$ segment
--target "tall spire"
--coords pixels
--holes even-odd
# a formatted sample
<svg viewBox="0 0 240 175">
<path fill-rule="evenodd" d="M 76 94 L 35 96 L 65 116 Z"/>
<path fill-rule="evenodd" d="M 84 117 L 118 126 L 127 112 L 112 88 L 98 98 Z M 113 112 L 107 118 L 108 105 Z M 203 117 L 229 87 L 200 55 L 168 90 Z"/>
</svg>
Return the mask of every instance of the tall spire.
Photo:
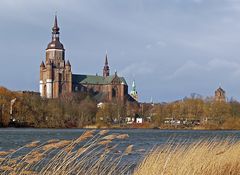
<svg viewBox="0 0 240 175">
<path fill-rule="evenodd" d="M 105 62 L 105 66 L 108 66 L 108 57 L 107 52 L 106 50 Z"/>
<path fill-rule="evenodd" d="M 132 87 L 132 91 L 136 91 L 135 79 L 134 81 L 133 79 Z"/>
<path fill-rule="evenodd" d="M 110 70 L 108 64 L 108 57 L 107 52 L 106 50 L 105 63 L 103 70 L 103 76 L 106 77 L 110 75 Z"/>
<path fill-rule="evenodd" d="M 58 25 L 57 15 L 55 14 L 53 27 L 52 28 L 52 40 L 48 45 L 47 49 L 59 49 L 64 50 L 64 47 L 60 41 L 59 37 L 60 31 L 59 33 L 60 29 Z"/>
<path fill-rule="evenodd" d="M 138 100 L 138 94 L 136 88 L 135 80 L 133 80 L 132 86 L 132 90 L 131 90 L 130 94 L 137 102 Z"/>
<path fill-rule="evenodd" d="M 59 32 L 60 28 L 58 27 L 57 16 L 56 14 L 55 16 L 53 29 L 52 27 L 52 34 L 59 34 Z"/>
</svg>

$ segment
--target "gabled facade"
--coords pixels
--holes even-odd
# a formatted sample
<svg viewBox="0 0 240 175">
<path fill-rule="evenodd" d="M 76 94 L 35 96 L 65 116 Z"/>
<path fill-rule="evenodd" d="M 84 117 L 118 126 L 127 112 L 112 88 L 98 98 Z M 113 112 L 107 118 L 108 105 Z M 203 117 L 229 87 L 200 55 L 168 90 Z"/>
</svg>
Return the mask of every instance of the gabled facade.
<svg viewBox="0 0 240 175">
<path fill-rule="evenodd" d="M 104 68 L 103 66 L 103 76 L 95 75 L 72 74 L 70 61 L 65 61 L 65 50 L 63 45 L 60 41 L 60 36 L 59 38 L 60 30 L 57 22 L 57 18 L 55 15 L 54 25 L 52 29 L 52 41 L 48 45 L 46 51 L 46 57 L 45 62 L 42 62 L 40 66 L 40 95 L 45 98 L 58 98 L 61 94 L 75 92 L 87 92 L 91 93 L 96 97 L 97 101 L 102 101 L 111 102 L 115 100 L 123 102 L 128 99 L 128 86 L 124 78 L 117 75 L 116 71 L 114 75 L 110 75 L 110 69 L 108 63 L 108 57 L 106 53 Z"/>
</svg>

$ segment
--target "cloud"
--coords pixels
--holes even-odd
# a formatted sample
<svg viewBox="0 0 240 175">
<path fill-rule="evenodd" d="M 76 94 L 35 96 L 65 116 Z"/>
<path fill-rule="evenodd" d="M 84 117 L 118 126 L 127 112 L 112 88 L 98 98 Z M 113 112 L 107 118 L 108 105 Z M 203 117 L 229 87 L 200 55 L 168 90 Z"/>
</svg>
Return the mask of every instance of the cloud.
<svg viewBox="0 0 240 175">
<path fill-rule="evenodd" d="M 161 47 L 166 47 L 167 45 L 167 43 L 163 41 L 157 41 L 157 43 L 156 44 Z"/>
<path fill-rule="evenodd" d="M 155 65 L 150 64 L 146 62 L 138 62 L 140 63 L 134 62 L 136 63 L 133 63 L 129 65 L 120 71 L 120 75 L 126 76 L 129 77 L 140 76 L 138 77 L 145 75 L 145 76 L 149 76 L 150 75 L 156 71 L 155 69 Z"/>
<path fill-rule="evenodd" d="M 165 78 L 167 80 L 171 80 L 175 79 L 184 78 L 186 79 L 190 77 L 201 77 L 201 79 L 203 79 L 208 77 L 214 78 L 214 75 L 216 79 L 227 76 L 228 80 L 231 79 L 231 80 L 236 79 L 237 76 L 240 76 L 240 63 L 237 62 L 220 59 L 213 59 L 205 63 L 198 63 L 194 61 L 190 60 L 186 62 L 183 64 L 171 74 L 170 75 L 166 75 Z"/>
<path fill-rule="evenodd" d="M 152 44 L 147 44 L 146 47 L 146 49 L 151 49 L 152 48 Z"/>
<path fill-rule="evenodd" d="M 173 79 L 178 79 L 176 78 L 183 77 L 190 76 L 194 73 L 192 72 L 200 71 L 204 71 L 204 66 L 201 65 L 196 63 L 196 62 L 190 60 L 186 62 L 177 69 L 171 74 L 170 75 L 166 75 L 164 78 L 165 80 L 169 80 L 169 81 Z"/>
<path fill-rule="evenodd" d="M 199 4 L 203 2 L 203 0 L 193 0 L 193 2 Z"/>
<path fill-rule="evenodd" d="M 146 49 L 156 49 L 163 48 L 167 46 L 167 43 L 163 41 L 158 41 L 155 43 L 150 43 L 145 46 Z"/>
</svg>

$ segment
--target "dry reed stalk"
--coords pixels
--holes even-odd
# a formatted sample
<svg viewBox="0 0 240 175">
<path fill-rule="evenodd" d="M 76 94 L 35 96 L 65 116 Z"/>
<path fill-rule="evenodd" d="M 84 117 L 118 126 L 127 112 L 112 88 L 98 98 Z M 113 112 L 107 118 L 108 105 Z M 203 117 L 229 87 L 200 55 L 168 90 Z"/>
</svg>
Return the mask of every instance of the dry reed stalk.
<svg viewBox="0 0 240 175">
<path fill-rule="evenodd" d="M 40 142 L 41 141 L 34 141 L 24 146 L 27 148 L 30 148 L 37 147 Z"/>
<path fill-rule="evenodd" d="M 11 159 L 11 156 L 25 148 L 25 146 L 23 146 L 15 150 L 13 149 L 10 150 L 8 155 L 5 157 L 4 158 L 4 159 L 1 163 L 0 161 L 0 166 L 4 166 L 2 165 L 7 162 Z"/>
<path fill-rule="evenodd" d="M 81 157 L 81 160 L 79 161 L 72 161 L 73 164 L 72 165 L 73 168 L 70 170 L 68 170 L 68 174 L 71 174 L 73 172 L 77 172 L 81 174 L 90 174 L 86 172 L 93 170 L 96 165 L 97 165 L 97 161 L 99 161 L 101 160 L 101 156 L 100 155 L 104 154 L 104 150 L 98 151 L 97 152 L 95 148 L 94 150 L 92 150 L 88 152 L 87 152 L 85 156 Z M 88 165 L 92 165 L 92 167 L 90 169 L 86 167 L 90 166 Z M 95 158 L 99 157 L 98 158 L 98 159 Z"/>
<path fill-rule="evenodd" d="M 124 154 L 125 155 L 131 154 L 133 149 L 133 145 L 130 145 L 125 149 Z"/>
<path fill-rule="evenodd" d="M 6 151 L 0 151 L 0 156 L 6 156 L 10 154 L 12 152 Z"/>
<path fill-rule="evenodd" d="M 57 148 L 62 148 L 66 146 L 72 142 L 73 141 L 65 140 L 60 140 L 62 141 L 47 144 L 42 147 L 42 148 L 44 151 Z"/>
<path fill-rule="evenodd" d="M 89 130 L 85 132 L 84 132 L 81 136 L 74 141 L 77 143 L 79 143 L 91 137 L 93 137 L 93 135 L 95 131 L 96 130 Z"/>
<path fill-rule="evenodd" d="M 57 139 L 52 139 L 50 140 L 49 140 L 45 143 L 50 143 L 59 142 L 61 140 Z"/>
<path fill-rule="evenodd" d="M 69 141 L 62 150 L 61 150 L 49 161 L 48 166 L 43 169 L 42 169 L 41 173 L 45 173 L 49 171 L 51 169 L 56 169 L 56 164 L 60 161 L 64 164 L 70 158 L 69 156 L 73 155 L 72 150 L 76 144 L 77 144 L 86 139 L 90 137 L 92 137 L 92 133 L 95 131 L 91 130 L 93 131 L 87 131 L 83 134 L 77 139 L 73 141 Z M 50 146 L 50 150 L 52 147 L 53 146 Z M 58 142 L 57 144 L 59 144 Z"/>
<path fill-rule="evenodd" d="M 102 141 L 101 141 L 97 144 L 102 145 L 107 145 L 113 141 L 111 140 L 104 140 Z"/>
<path fill-rule="evenodd" d="M 8 164 L 16 164 L 18 160 L 19 159 L 10 159 L 9 161 L 8 159 Z"/>
<path fill-rule="evenodd" d="M 25 159 L 27 160 L 23 161 L 29 164 L 33 164 L 36 163 L 44 158 L 45 155 L 43 154 L 39 154 L 41 153 L 34 155 L 35 156 L 30 156 L 27 158 Z"/>
<path fill-rule="evenodd" d="M 70 154 L 74 148 L 74 145 L 69 146 L 71 145 L 69 145 L 67 146 L 63 149 L 64 151 L 65 152 Z"/>
<path fill-rule="evenodd" d="M 25 170 L 20 174 L 25 175 L 38 175 L 38 173 L 34 171 Z"/>
<path fill-rule="evenodd" d="M 116 138 L 117 136 L 117 134 L 112 134 L 108 135 L 102 138 L 104 140 L 112 140 Z"/>
<path fill-rule="evenodd" d="M 7 150 L 10 152 L 12 152 L 10 153 L 17 151 L 14 149 L 9 149 L 11 150 Z"/>
<path fill-rule="evenodd" d="M 13 169 L 13 168 L 7 165 L 3 165 L 5 166 L 1 166 L 0 169 L 0 170 L 7 171 L 12 171 Z"/>
<path fill-rule="evenodd" d="M 117 136 L 116 135 L 116 139 L 124 139 L 129 138 L 129 135 L 127 134 L 122 134 Z"/>
<path fill-rule="evenodd" d="M 89 138 L 91 138 L 95 135 L 93 135 L 95 131 L 96 130 L 89 130 L 85 132 L 81 135 L 81 136 L 73 141 L 72 140 L 72 144 L 69 144 L 64 150 L 65 152 L 71 154 L 73 149 L 74 149 L 76 145 Z"/>
<path fill-rule="evenodd" d="M 100 134 L 101 136 L 106 134 L 110 131 L 108 130 L 102 130 L 99 132 L 99 136 Z"/>
<path fill-rule="evenodd" d="M 72 164 L 72 167 L 76 167 L 72 169 L 71 172 L 75 170 L 80 168 L 80 172 L 83 171 L 84 167 L 86 166 L 86 162 L 92 161 L 90 160 L 95 157 L 96 157 L 98 153 L 96 152 L 95 152 L 98 148 L 99 137 L 93 137 L 88 143 L 82 146 L 82 147 L 72 154 L 72 156 L 73 155 L 72 157 L 68 157 L 68 159 L 65 158 L 64 165 L 63 167 L 55 169 L 55 172 L 64 171 L 66 174 L 68 166 Z M 112 139 L 116 138 L 116 135 L 112 135 L 108 137 L 105 137 L 105 139 L 109 139 L 111 140 L 106 140 L 105 145 L 107 141 L 108 144 L 109 143 L 113 140 Z M 111 149 L 107 149 L 103 151 L 102 150 L 101 154 L 107 154 L 110 150 Z M 79 156 L 83 154 L 83 153 L 87 153 L 83 156 L 82 156 L 80 161 L 76 162 L 76 160 Z M 92 157 L 92 155 L 94 152 L 94 157 Z M 101 135 L 105 133 L 102 132 Z M 75 153 L 75 155 L 74 156 L 73 154 Z M 91 135 L 90 135 L 91 137 L 93 136 Z M 123 137 L 126 138 L 126 136 Z M 102 156 L 103 155 L 99 156 L 102 157 Z M 88 137 L 88 132 L 87 135 Z M 78 137 L 81 138 L 83 137 Z M 93 132 L 92 130 L 91 132 Z M 123 138 L 122 136 L 121 138 Z M 81 140 L 82 142 L 82 139 Z M 103 145 L 103 142 L 102 143 Z"/>
<path fill-rule="evenodd" d="M 55 171 L 59 171 L 65 169 L 66 172 L 66 168 L 71 164 L 73 164 L 72 167 L 74 167 L 72 171 L 76 169 L 83 163 L 81 162 L 87 162 L 91 156 L 91 155 L 94 151 L 95 153 L 96 156 L 97 152 L 95 152 L 98 148 L 99 147 L 94 147 L 97 145 L 93 144 L 88 145 L 90 146 L 85 147 L 85 146 L 82 147 L 77 151 L 74 153 L 76 154 L 71 157 L 68 157 L 68 159 L 65 159 L 64 166 L 60 168 L 59 168 Z M 77 162 L 76 161 L 77 158 L 84 154 L 85 152 L 86 154 L 80 158 L 82 159 Z"/>
</svg>

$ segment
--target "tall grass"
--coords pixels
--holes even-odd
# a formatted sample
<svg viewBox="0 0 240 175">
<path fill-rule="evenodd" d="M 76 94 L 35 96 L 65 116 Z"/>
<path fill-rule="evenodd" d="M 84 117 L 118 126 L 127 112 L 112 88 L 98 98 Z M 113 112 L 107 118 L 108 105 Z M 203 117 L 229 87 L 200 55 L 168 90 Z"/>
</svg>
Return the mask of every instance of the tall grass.
<svg viewBox="0 0 240 175">
<path fill-rule="evenodd" d="M 159 147 L 149 152 L 139 165 L 135 168 L 134 175 L 240 175 L 240 142 L 234 142 L 230 140 L 226 141 L 218 141 L 200 141 L 189 145 L 181 144 L 176 145 L 173 143 L 168 144 L 163 147 Z"/>
<path fill-rule="evenodd" d="M 103 130 L 98 132 L 92 130 L 84 132 L 79 138 L 72 140 L 57 140 L 55 139 L 42 143 L 38 141 L 34 141 L 18 149 L 5 151 L 0 151 L 0 174 L 3 175 L 85 175 L 119 175 L 123 174 L 142 175 L 229 175 L 235 175 L 240 174 L 240 142 L 235 142 L 230 140 L 220 141 L 215 140 L 209 141 L 201 141 L 190 144 L 184 143 L 178 144 L 171 142 L 156 148 L 147 153 L 139 163 L 134 168 L 132 162 L 126 162 L 125 157 L 134 152 L 133 145 L 129 145 L 119 154 L 119 147 L 118 143 L 122 140 L 128 138 L 128 134 L 109 134 L 107 130 Z"/>
<path fill-rule="evenodd" d="M 128 174 L 131 165 L 126 162 L 122 162 L 122 158 L 130 153 L 132 149 L 132 145 L 129 145 L 121 155 L 112 154 L 117 149 L 118 145 L 113 143 L 113 140 L 120 139 L 124 139 L 129 136 L 126 134 L 111 134 L 105 135 L 109 132 L 107 130 L 103 130 L 97 133 L 92 130 L 84 133 L 78 138 L 74 140 L 50 140 L 44 143 L 40 143 L 39 141 L 35 141 L 15 150 L 4 151 L 0 152 L 0 175 L 33 175 L 37 174 L 46 175 L 78 175 L 76 174 L 85 175 L 92 175 Z"/>
</svg>

